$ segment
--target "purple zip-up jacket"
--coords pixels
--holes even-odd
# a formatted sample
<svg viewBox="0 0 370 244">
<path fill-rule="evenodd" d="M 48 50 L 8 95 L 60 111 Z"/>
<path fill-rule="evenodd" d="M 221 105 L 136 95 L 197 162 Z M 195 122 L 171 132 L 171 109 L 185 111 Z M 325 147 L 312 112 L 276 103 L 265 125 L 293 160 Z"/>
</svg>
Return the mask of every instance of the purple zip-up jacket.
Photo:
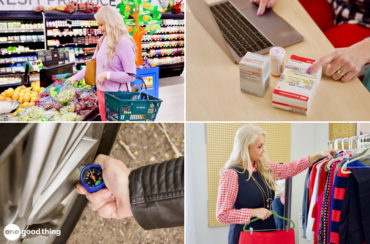
<svg viewBox="0 0 370 244">
<path fill-rule="evenodd" d="M 110 72 L 110 80 L 105 79 L 102 85 L 97 84 L 97 89 L 103 91 L 126 91 L 127 89 L 125 83 L 132 82 L 135 78 L 126 73 L 131 73 L 136 74 L 136 70 L 135 57 L 136 59 L 135 51 L 130 40 L 124 36 L 120 36 L 117 45 L 113 60 L 112 62 L 106 62 L 106 54 L 108 49 L 107 44 L 107 37 L 104 38 L 102 43 L 101 41 L 102 37 L 99 40 L 99 50 L 97 54 L 96 49 L 92 58 L 96 58 L 96 80 L 102 72 Z M 85 68 L 74 75 L 79 80 L 85 77 Z"/>
</svg>

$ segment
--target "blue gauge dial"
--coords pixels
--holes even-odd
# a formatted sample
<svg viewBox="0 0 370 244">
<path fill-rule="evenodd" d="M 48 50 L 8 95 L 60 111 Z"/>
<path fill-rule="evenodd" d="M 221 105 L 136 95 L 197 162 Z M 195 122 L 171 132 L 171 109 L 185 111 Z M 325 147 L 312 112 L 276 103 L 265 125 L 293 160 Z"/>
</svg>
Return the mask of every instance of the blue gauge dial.
<svg viewBox="0 0 370 244">
<path fill-rule="evenodd" d="M 81 172 L 80 177 L 80 181 L 82 185 L 86 188 L 89 193 L 93 193 L 105 187 L 105 186 L 102 175 L 102 170 L 101 166 L 96 164 L 92 164 L 85 167 Z"/>
</svg>

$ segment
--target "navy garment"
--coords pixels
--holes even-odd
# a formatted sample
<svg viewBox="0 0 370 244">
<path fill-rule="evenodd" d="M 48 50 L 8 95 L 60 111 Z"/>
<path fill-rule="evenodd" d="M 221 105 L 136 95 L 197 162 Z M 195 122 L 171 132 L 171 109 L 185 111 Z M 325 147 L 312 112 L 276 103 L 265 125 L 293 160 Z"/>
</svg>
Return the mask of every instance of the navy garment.
<svg viewBox="0 0 370 244">
<path fill-rule="evenodd" d="M 308 168 L 308 172 L 307 170 L 303 191 L 304 193 L 302 205 L 302 222 L 303 234 L 303 238 L 306 239 L 306 233 L 307 223 L 309 208 L 309 185 L 308 187 L 310 175 L 313 167 L 312 166 L 326 158 L 327 157 L 323 157 L 318 160 L 314 162 L 310 168 Z"/>
<path fill-rule="evenodd" d="M 349 176 L 343 203 L 339 225 L 339 244 L 355 244 L 370 243 L 370 173 L 370 169 L 363 169 L 361 170 L 353 170 L 351 175 Z"/>
<path fill-rule="evenodd" d="M 302 205 L 302 220 L 303 234 L 303 238 L 306 239 L 307 218 L 308 217 L 309 207 L 309 189 L 308 185 L 310 176 L 312 169 L 312 167 L 310 167 L 307 172 L 305 181 L 304 186 L 304 193 Z"/>
<path fill-rule="evenodd" d="M 239 168 L 231 168 L 237 171 L 238 177 L 238 181 L 239 187 L 237 197 L 233 209 L 250 208 L 266 208 L 266 202 L 264 202 L 262 193 L 261 192 L 251 177 L 248 181 L 249 172 L 239 173 L 243 170 Z M 269 218 L 264 221 L 260 220 L 254 222 L 247 226 L 248 230 L 251 226 L 255 230 L 276 229 L 276 227 L 273 215 L 272 214 Z M 238 244 L 240 235 L 244 225 L 240 224 L 231 224 L 229 229 L 228 242 L 230 244 Z M 252 174 L 256 180 L 263 188 L 265 194 L 269 191 L 271 199 L 274 199 L 275 192 L 267 187 L 258 171 Z"/>
<path fill-rule="evenodd" d="M 284 216 L 284 206 L 281 202 L 280 197 L 276 197 L 278 198 L 275 198 L 272 204 L 272 208 L 278 215 L 283 216 Z M 283 229 L 283 225 L 284 221 L 282 219 L 275 216 L 274 215 L 274 219 L 276 224 L 276 228 L 277 230 L 281 230 Z"/>
</svg>

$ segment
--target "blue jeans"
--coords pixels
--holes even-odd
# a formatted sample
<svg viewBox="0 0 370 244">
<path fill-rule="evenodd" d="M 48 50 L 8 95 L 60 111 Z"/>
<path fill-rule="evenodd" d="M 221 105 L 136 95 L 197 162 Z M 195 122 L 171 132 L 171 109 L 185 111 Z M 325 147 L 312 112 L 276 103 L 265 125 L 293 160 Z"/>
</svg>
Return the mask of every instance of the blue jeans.
<svg viewBox="0 0 370 244">
<path fill-rule="evenodd" d="M 280 200 L 280 196 L 273 200 L 272 206 L 272 210 L 274 210 L 278 215 L 283 216 L 284 216 L 284 206 L 281 202 Z M 283 220 L 274 216 L 275 221 L 276 225 L 276 229 L 279 230 L 283 229 Z"/>
</svg>

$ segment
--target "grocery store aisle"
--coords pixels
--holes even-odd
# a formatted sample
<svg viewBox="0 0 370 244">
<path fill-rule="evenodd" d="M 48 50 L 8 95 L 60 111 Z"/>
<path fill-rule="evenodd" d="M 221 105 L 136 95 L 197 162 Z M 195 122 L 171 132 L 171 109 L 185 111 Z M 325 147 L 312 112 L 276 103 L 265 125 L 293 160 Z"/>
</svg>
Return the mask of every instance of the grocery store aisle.
<svg viewBox="0 0 370 244">
<path fill-rule="evenodd" d="M 159 111 L 157 116 L 156 121 L 184 121 L 184 98 L 185 100 L 184 93 L 184 78 L 181 76 L 162 78 L 159 81 L 159 98 L 163 100 Z"/>
</svg>

